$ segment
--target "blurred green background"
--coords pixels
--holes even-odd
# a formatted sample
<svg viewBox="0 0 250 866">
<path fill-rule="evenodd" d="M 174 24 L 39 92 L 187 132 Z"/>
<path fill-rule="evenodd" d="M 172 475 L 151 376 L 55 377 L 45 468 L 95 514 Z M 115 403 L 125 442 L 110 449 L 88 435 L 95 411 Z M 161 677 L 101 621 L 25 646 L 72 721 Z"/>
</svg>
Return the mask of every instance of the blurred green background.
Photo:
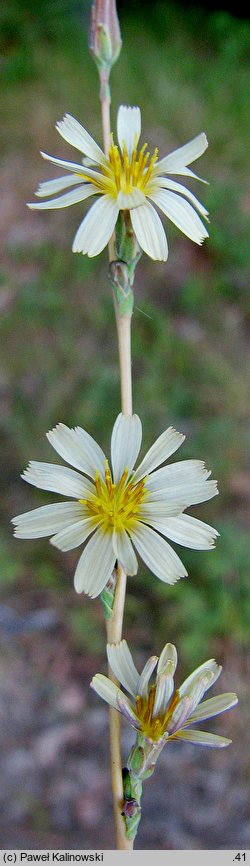
<svg viewBox="0 0 250 866">
<path fill-rule="evenodd" d="M 125 619 L 125 636 L 144 651 L 159 652 L 166 639 L 177 643 L 182 674 L 214 654 L 227 666 L 234 660 L 235 679 L 226 688 L 236 690 L 238 677 L 244 676 L 249 617 L 249 467 L 246 462 L 249 451 L 249 235 L 250 193 L 246 183 L 249 154 L 249 21 L 235 19 L 229 12 L 157 2 L 151 7 L 119 6 L 124 47 L 111 77 L 113 129 L 119 103 L 141 105 L 144 142 L 159 146 L 161 157 L 205 129 L 210 146 L 196 170 L 209 181 L 209 185 L 188 184 L 211 212 L 210 239 L 200 249 L 165 221 L 170 251 L 168 263 L 153 263 L 144 255 L 137 267 L 133 327 L 134 408 L 144 422 L 144 450 L 170 424 L 188 435 L 179 458 L 203 458 L 219 481 L 220 497 L 191 511 L 218 528 L 221 535 L 214 553 L 179 550 L 190 576 L 173 587 L 167 587 L 141 566 L 138 577 L 129 580 Z M 87 50 L 88 2 L 11 0 L 0 12 L 1 108 L 0 140 L 2 159 L 0 218 L 3 246 L 0 279 L 2 477 L 1 588 L 2 603 L 23 616 L 42 607 L 58 609 L 73 654 L 95 654 L 103 665 L 105 637 L 100 602 L 74 596 L 72 579 L 79 552 L 60 554 L 45 541 L 14 542 L 9 525 L 10 516 L 54 500 L 52 495 L 36 491 L 18 479 L 29 459 L 55 460 L 44 434 L 59 421 L 85 427 L 108 453 L 111 428 L 120 406 L 118 356 L 111 293 L 107 275 L 107 253 L 93 260 L 71 253 L 71 244 L 85 206 L 79 205 L 57 212 L 31 213 L 26 207 L 39 180 L 57 176 L 40 158 L 39 149 L 72 160 L 77 154 L 59 138 L 54 127 L 66 110 L 78 118 L 101 144 L 101 131 L 97 73 Z"/>
</svg>

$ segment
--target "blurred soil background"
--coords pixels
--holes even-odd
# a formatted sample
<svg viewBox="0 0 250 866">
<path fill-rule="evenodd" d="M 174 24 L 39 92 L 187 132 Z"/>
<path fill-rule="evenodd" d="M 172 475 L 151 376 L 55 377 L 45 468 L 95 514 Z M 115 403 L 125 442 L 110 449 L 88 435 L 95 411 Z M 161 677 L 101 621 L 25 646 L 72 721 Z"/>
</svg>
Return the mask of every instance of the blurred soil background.
<svg viewBox="0 0 250 866">
<path fill-rule="evenodd" d="M 0 631 L 1 848 L 114 848 L 109 774 L 107 709 L 88 688 L 93 673 L 106 670 L 104 627 L 100 602 L 76 596 L 71 584 L 79 551 L 61 555 L 45 541 L 14 542 L 9 524 L 10 516 L 53 501 L 53 496 L 28 487 L 19 477 L 29 459 L 55 460 L 44 434 L 59 421 L 85 427 L 108 452 L 111 428 L 119 408 L 119 377 L 113 308 L 107 274 L 107 251 L 93 261 L 71 252 L 71 244 L 85 205 L 54 212 L 32 213 L 25 207 L 39 181 L 58 174 L 41 160 L 39 149 L 72 160 L 77 156 L 55 133 L 55 122 L 68 110 L 101 142 L 97 73 L 87 51 L 89 4 L 76 0 L 11 0 L 0 12 L 1 115 L 0 136 L 2 160 L 0 219 L 3 250 L 0 273 L 1 341 L 1 574 Z M 124 634 L 137 651 L 138 665 L 169 640 L 177 644 L 179 657 L 178 682 L 199 663 L 214 655 L 224 666 L 216 692 L 237 690 L 240 706 L 207 726 L 234 739 L 232 746 L 222 752 L 173 743 L 166 748 L 152 780 L 145 784 L 143 816 L 135 847 L 151 849 L 246 848 L 249 844 L 247 741 L 247 654 L 249 619 L 249 450 L 249 231 L 250 193 L 246 185 L 249 156 L 249 21 L 237 18 L 225 8 L 209 10 L 198 6 L 156 2 L 150 6 L 119 3 L 124 47 L 111 77 L 113 128 L 119 103 L 141 105 L 143 118 L 143 139 L 162 156 L 205 129 L 211 146 L 196 169 L 211 185 L 189 184 L 211 212 L 210 239 L 201 250 L 167 223 L 170 252 L 168 264 L 153 263 L 144 255 L 137 269 L 133 340 L 134 405 L 144 424 L 144 450 L 169 423 L 188 435 L 180 458 L 203 458 L 219 480 L 220 497 L 198 508 L 196 515 L 217 527 L 221 534 L 215 553 L 182 551 L 190 578 L 168 588 L 144 569 L 129 583 Z M 131 743 L 130 731 L 124 726 L 124 762 Z"/>
</svg>

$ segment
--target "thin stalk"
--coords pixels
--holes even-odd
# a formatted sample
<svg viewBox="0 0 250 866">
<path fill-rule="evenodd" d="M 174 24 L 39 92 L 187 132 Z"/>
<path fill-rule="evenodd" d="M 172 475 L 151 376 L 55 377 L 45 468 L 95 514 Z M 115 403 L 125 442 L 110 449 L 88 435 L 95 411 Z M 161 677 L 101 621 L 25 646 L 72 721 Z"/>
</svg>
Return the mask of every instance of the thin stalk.
<svg viewBox="0 0 250 866">
<path fill-rule="evenodd" d="M 110 146 L 110 100 L 110 89 L 108 81 L 106 81 L 105 72 L 103 76 L 101 73 L 101 77 L 100 98 L 101 102 L 102 124 L 103 132 L 104 150 L 106 155 L 108 155 Z M 116 260 L 115 247 L 115 235 L 113 234 L 110 240 L 108 245 L 109 255 L 109 262 Z"/>
<path fill-rule="evenodd" d="M 110 708 L 109 712 L 110 728 L 111 780 L 112 778 L 112 785 L 114 814 L 116 829 L 116 841 L 118 850 L 133 850 L 133 843 L 127 838 L 125 822 L 121 812 L 124 798 L 123 787 L 122 767 L 120 733 L 120 715 L 115 709 Z M 117 643 L 121 640 L 122 632 L 124 606 L 126 589 L 126 574 L 121 564 L 118 562 L 117 575 L 117 582 L 112 620 L 107 621 L 107 639 L 109 643 Z M 120 685 L 109 665 L 109 678 L 119 687 Z"/>
<path fill-rule="evenodd" d="M 111 771 L 114 815 L 116 830 L 116 842 L 118 850 L 133 850 L 133 841 L 127 838 L 125 822 L 121 813 L 124 796 L 123 789 L 120 725 L 120 714 L 111 707 L 109 711 L 110 727 L 110 741 Z M 123 415 L 132 415 L 131 354 L 131 340 L 130 336 L 131 326 L 131 316 L 121 316 L 115 302 L 115 308 L 118 338 L 121 385 L 121 407 Z M 109 643 L 117 643 L 121 641 L 126 588 L 126 574 L 121 564 L 117 565 L 117 581 L 112 620 L 107 621 L 107 639 Z M 101 81 L 101 88 L 100 92 L 104 147 L 105 153 L 108 154 L 110 143 L 110 96 L 109 85 L 107 81 Z M 109 243 L 109 262 L 116 260 L 115 245 L 115 236 L 113 235 Z M 116 685 L 120 685 L 109 667 L 109 676 Z"/>
<path fill-rule="evenodd" d="M 117 329 L 120 371 L 121 385 L 121 407 L 123 415 L 132 415 L 132 388 L 131 365 L 131 314 L 125 315 L 120 314 L 117 302 L 114 297 L 115 310 Z M 108 156 L 110 140 L 110 92 L 108 82 L 104 79 L 101 83 L 100 95 L 101 105 L 104 147 L 105 153 Z M 115 261 L 117 257 L 115 253 L 115 235 L 113 235 L 109 243 L 109 262 Z"/>
<path fill-rule="evenodd" d="M 122 413 L 129 416 L 132 415 L 132 381 L 131 358 L 131 314 L 125 315 L 121 315 L 116 301 L 114 298 L 118 341 L 119 358 L 120 372 L 121 394 L 121 401 Z"/>
</svg>

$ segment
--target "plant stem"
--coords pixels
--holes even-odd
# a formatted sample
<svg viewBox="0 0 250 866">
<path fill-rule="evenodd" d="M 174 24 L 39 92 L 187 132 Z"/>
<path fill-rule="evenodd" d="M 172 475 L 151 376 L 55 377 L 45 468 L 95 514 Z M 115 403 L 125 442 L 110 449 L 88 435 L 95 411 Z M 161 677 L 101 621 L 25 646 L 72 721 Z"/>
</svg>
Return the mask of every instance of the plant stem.
<svg viewBox="0 0 250 866">
<path fill-rule="evenodd" d="M 115 825 L 116 823 L 116 841 L 118 850 L 131 850 L 134 844 L 127 838 L 125 821 L 121 813 L 124 798 L 123 787 L 122 767 L 120 737 L 120 715 L 115 709 L 110 708 L 109 712 L 110 724 L 110 742 L 111 764 L 111 771 L 113 798 Z M 126 574 L 121 564 L 118 562 L 117 575 L 117 582 L 112 620 L 107 621 L 107 638 L 109 643 L 116 643 L 121 640 L 122 634 L 123 615 L 126 589 Z M 109 666 L 109 678 L 119 687 L 119 683 L 115 677 L 111 668 Z"/>
<path fill-rule="evenodd" d="M 116 300 L 114 300 L 115 308 L 117 331 L 120 369 L 121 391 L 121 401 L 122 413 L 125 415 L 132 415 L 132 386 L 131 363 L 131 314 L 123 315 L 120 314 Z"/>
<path fill-rule="evenodd" d="M 131 365 L 131 314 L 123 315 L 120 314 L 118 305 L 114 297 L 118 342 L 121 384 L 121 407 L 123 415 L 132 415 L 132 388 Z M 108 82 L 102 82 L 100 92 L 103 133 L 104 147 L 106 156 L 109 150 L 110 134 L 110 94 Z M 109 263 L 116 260 L 115 248 L 114 244 L 115 240 L 114 234 L 109 243 Z"/>
<path fill-rule="evenodd" d="M 120 728 L 120 716 L 116 709 L 110 708 L 110 735 L 111 769 L 114 811 L 116 827 L 117 850 L 133 850 L 133 841 L 127 838 L 125 822 L 121 812 L 124 797 L 123 792 L 122 764 L 121 759 Z M 116 318 L 118 339 L 121 385 L 121 407 L 124 415 L 132 415 L 131 351 L 131 315 L 124 316 L 120 315 L 115 301 Z M 120 562 L 118 562 L 117 573 L 117 581 L 112 620 L 107 620 L 107 639 L 109 643 L 119 643 L 122 637 L 123 618 L 126 590 L 126 574 Z M 109 666 L 109 677 L 119 687 L 119 683 Z"/>
<path fill-rule="evenodd" d="M 109 152 L 110 142 L 110 92 L 109 83 L 101 76 L 100 98 L 101 102 L 102 124 L 103 131 L 104 151 L 107 156 Z M 110 240 L 108 245 L 109 253 L 109 262 L 116 260 L 115 247 L 115 235 L 113 234 Z"/>
<path fill-rule="evenodd" d="M 121 813 L 124 798 L 123 789 L 120 729 L 120 714 L 111 707 L 109 711 L 110 727 L 110 741 L 111 771 L 114 815 L 116 830 L 116 842 L 118 850 L 133 850 L 133 842 L 127 838 L 125 821 Z M 122 316 L 119 312 L 117 302 L 115 306 L 118 340 L 121 386 L 121 407 L 123 415 L 132 415 L 131 352 L 131 315 Z M 111 643 L 117 643 L 121 641 L 126 588 L 126 574 L 120 562 L 117 564 L 117 581 L 112 620 L 107 620 L 107 640 Z M 107 156 L 110 144 L 110 96 L 109 85 L 107 81 L 101 81 L 100 99 L 101 103 L 104 149 Z M 115 236 L 113 235 L 109 243 L 109 262 L 116 260 L 115 245 Z M 116 685 L 120 685 L 109 667 L 109 676 Z"/>
</svg>

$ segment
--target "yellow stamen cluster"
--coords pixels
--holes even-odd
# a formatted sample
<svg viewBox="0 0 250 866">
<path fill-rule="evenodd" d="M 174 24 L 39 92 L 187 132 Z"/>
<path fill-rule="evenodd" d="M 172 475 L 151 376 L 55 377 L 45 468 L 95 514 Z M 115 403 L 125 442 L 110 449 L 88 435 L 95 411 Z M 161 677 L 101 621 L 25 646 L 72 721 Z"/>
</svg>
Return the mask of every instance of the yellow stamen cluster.
<svg viewBox="0 0 250 866">
<path fill-rule="evenodd" d="M 113 140 L 113 135 L 111 135 L 111 145 L 109 151 L 109 166 L 100 165 L 99 171 L 93 171 L 89 174 L 87 169 L 81 175 L 85 180 L 95 186 L 100 194 L 108 194 L 116 198 L 119 192 L 129 195 L 135 189 L 139 190 L 143 192 L 152 174 L 153 170 L 158 154 L 158 148 L 155 149 L 152 158 L 145 143 L 138 153 L 135 145 L 131 157 L 129 157 L 125 144 L 121 152 Z"/>
<path fill-rule="evenodd" d="M 150 153 L 147 149 L 147 144 L 145 143 L 138 153 L 135 145 L 130 159 L 125 144 L 123 146 L 122 152 L 120 153 L 118 146 L 114 144 L 112 135 L 111 138 L 111 145 L 109 151 L 109 160 L 115 182 L 117 192 L 121 191 L 128 194 L 135 188 L 139 189 L 143 191 L 152 173 L 158 154 L 158 149 L 156 148 L 149 162 Z"/>
<path fill-rule="evenodd" d="M 148 698 L 142 698 L 141 696 L 137 696 L 136 701 L 136 705 L 137 715 L 141 725 L 141 730 L 146 737 L 154 741 L 158 741 L 163 736 L 167 729 L 167 726 L 173 712 L 179 701 L 179 693 L 177 689 L 174 693 L 172 699 L 164 715 L 153 717 L 154 706 L 156 686 L 154 684 L 150 690 Z"/>
<path fill-rule="evenodd" d="M 125 529 L 129 530 L 138 516 L 140 506 L 146 495 L 145 490 L 145 484 L 144 479 L 137 484 L 133 484 L 133 480 L 128 482 L 128 468 L 125 469 L 118 484 L 113 483 L 108 461 L 106 461 L 104 481 L 97 472 L 95 481 L 96 493 L 89 498 L 81 501 L 88 509 L 96 524 L 102 524 L 105 530 L 113 530 L 120 531 Z"/>
</svg>

